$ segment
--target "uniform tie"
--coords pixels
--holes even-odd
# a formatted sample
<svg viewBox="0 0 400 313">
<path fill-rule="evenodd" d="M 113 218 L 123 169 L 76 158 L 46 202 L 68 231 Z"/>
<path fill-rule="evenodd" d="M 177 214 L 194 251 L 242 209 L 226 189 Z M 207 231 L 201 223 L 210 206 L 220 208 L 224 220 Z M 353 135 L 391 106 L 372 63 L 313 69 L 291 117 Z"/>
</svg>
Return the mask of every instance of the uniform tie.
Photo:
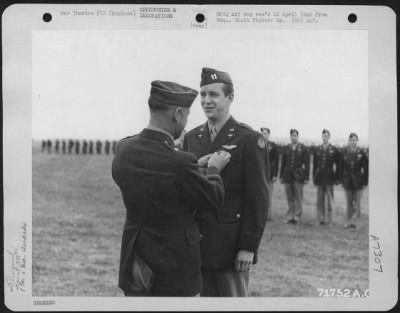
<svg viewBox="0 0 400 313">
<path fill-rule="evenodd" d="M 211 127 L 210 132 L 210 139 L 212 143 L 214 141 L 217 134 L 216 127 Z"/>
</svg>

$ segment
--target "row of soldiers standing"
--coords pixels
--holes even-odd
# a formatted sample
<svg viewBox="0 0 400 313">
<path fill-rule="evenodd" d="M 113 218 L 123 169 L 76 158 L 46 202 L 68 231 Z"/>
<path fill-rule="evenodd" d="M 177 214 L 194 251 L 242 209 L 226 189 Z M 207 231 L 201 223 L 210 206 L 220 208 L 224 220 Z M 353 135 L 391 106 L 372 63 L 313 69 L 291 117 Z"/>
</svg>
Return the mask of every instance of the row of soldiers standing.
<svg viewBox="0 0 400 313">
<path fill-rule="evenodd" d="M 331 133 L 325 128 L 322 132 L 322 144 L 312 148 L 313 160 L 312 179 L 317 188 L 317 224 L 332 224 L 332 209 L 334 197 L 334 185 L 342 184 L 347 199 L 345 228 L 356 228 L 361 208 L 361 190 L 368 185 L 368 153 L 364 150 L 357 146 L 358 135 L 350 132 L 348 145 L 342 149 L 340 149 L 329 143 Z M 268 175 L 270 190 L 270 202 L 272 197 L 274 182 L 278 179 L 279 155 L 281 154 L 281 164 L 279 174 L 280 181 L 284 184 L 288 205 L 286 223 L 298 224 L 302 214 L 303 186 L 309 182 L 311 174 L 310 167 L 310 149 L 298 141 L 299 133 L 296 129 L 290 129 L 290 135 L 291 143 L 284 147 L 279 154 L 277 145 L 269 140 L 270 130 L 264 127 L 260 129 L 267 143 L 270 171 Z M 268 218 L 271 219 L 271 212 L 272 206 L 269 202 Z"/>
<path fill-rule="evenodd" d="M 103 140 L 92 141 L 94 140 L 87 140 L 59 139 L 53 140 L 47 139 L 49 140 L 42 140 L 42 144 L 41 148 L 42 152 L 52 153 L 54 151 L 55 153 L 70 154 L 111 154 L 111 153 L 115 154 L 115 149 L 117 142 L 116 140 L 111 141 L 109 140 L 101 141 Z"/>
</svg>

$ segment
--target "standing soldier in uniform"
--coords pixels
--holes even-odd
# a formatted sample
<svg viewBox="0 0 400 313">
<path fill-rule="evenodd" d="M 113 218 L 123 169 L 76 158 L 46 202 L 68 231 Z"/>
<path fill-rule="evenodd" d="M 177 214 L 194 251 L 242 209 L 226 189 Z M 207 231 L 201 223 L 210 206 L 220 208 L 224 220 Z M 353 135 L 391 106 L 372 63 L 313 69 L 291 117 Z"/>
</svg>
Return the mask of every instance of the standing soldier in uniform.
<svg viewBox="0 0 400 313">
<path fill-rule="evenodd" d="M 73 149 L 74 143 L 75 142 L 71 139 L 69 139 L 68 142 L 68 153 L 71 154 Z"/>
<path fill-rule="evenodd" d="M 107 154 L 107 156 L 110 152 L 110 142 L 111 141 L 107 140 L 105 142 L 105 154 Z"/>
<path fill-rule="evenodd" d="M 75 142 L 75 153 L 78 154 L 80 153 L 80 141 L 77 139 Z"/>
<path fill-rule="evenodd" d="M 42 151 L 43 153 L 46 149 L 47 144 L 46 140 L 42 140 Z"/>
<path fill-rule="evenodd" d="M 200 89 L 201 105 L 207 119 L 206 123 L 188 132 L 184 139 L 183 149 L 196 155 L 199 159 L 199 166 L 205 166 L 211 154 L 217 151 L 227 151 L 231 153 L 231 162 L 221 173 L 225 188 L 225 200 L 223 206 L 216 213 L 202 211 L 198 213 L 197 218 L 203 238 L 201 244 L 203 280 L 204 284 L 202 296 L 248 296 L 249 272 L 251 265 L 257 263 L 257 251 L 266 223 L 268 203 L 268 189 L 266 177 L 265 161 L 266 147 L 264 139 L 261 134 L 251 129 L 247 125 L 237 122 L 230 114 L 230 106 L 234 98 L 234 93 L 232 81 L 228 73 L 208 68 L 203 68 L 201 78 Z"/>
<path fill-rule="evenodd" d="M 317 187 L 317 224 L 326 224 L 330 225 L 332 222 L 332 209 L 334 194 L 334 184 L 337 184 L 339 180 L 339 153 L 337 148 L 329 143 L 330 137 L 330 131 L 325 129 L 322 132 L 322 145 L 315 147 L 313 155 L 313 179 L 314 183 Z M 327 208 L 325 208 L 325 202 L 327 202 Z"/>
<path fill-rule="evenodd" d="M 343 186 L 345 190 L 347 203 L 346 221 L 344 227 L 347 228 L 351 227 L 356 228 L 357 226 L 357 221 L 360 217 L 361 205 L 361 192 L 364 187 L 368 185 L 368 157 L 357 145 L 358 139 L 358 135 L 354 133 L 350 133 L 348 146 L 344 148 L 341 157 L 340 175 Z"/>
<path fill-rule="evenodd" d="M 62 153 L 65 154 L 66 152 L 66 141 L 64 138 L 62 141 Z"/>
<path fill-rule="evenodd" d="M 88 144 L 86 140 L 83 140 L 82 145 L 82 154 L 86 154 L 87 152 L 87 146 Z"/>
<path fill-rule="evenodd" d="M 285 186 L 285 191 L 288 203 L 288 209 L 286 223 L 290 223 L 297 224 L 300 220 L 302 213 L 303 185 L 308 183 L 310 174 L 310 166 L 309 153 L 304 144 L 298 142 L 299 132 L 295 129 L 291 129 L 290 132 L 291 143 L 286 146 L 282 154 L 282 158 L 280 174 L 281 181 Z"/>
<path fill-rule="evenodd" d="M 269 140 L 270 134 L 270 129 L 262 126 L 260 130 L 265 140 L 267 148 L 268 156 L 265 160 L 269 160 L 269 172 L 267 177 L 269 189 L 269 195 L 268 212 L 267 221 L 272 221 L 271 213 L 272 215 L 272 198 L 274 183 L 277 181 L 279 162 L 279 155 L 277 145 L 273 142 Z"/>
<path fill-rule="evenodd" d="M 101 140 L 97 140 L 96 144 L 96 148 L 97 154 L 101 154 L 102 150 L 102 142 Z"/>
<path fill-rule="evenodd" d="M 93 154 L 93 145 L 94 145 L 92 140 L 90 140 L 89 143 L 89 154 Z"/>
<path fill-rule="evenodd" d="M 57 139 L 55 142 L 55 152 L 58 153 L 59 153 L 60 141 Z"/>
<path fill-rule="evenodd" d="M 116 140 L 113 140 L 112 143 L 112 149 L 114 155 L 116 151 L 116 144 L 117 144 Z"/>
<path fill-rule="evenodd" d="M 201 236 L 194 218 L 194 210 L 209 210 L 214 212 L 222 205 L 224 192 L 223 183 L 219 173 L 229 161 L 231 155 L 227 152 L 215 153 L 207 161 L 204 175 L 200 172 L 197 160 L 193 154 L 183 152 L 174 148 L 174 141 L 180 134 L 186 125 L 191 105 L 199 92 L 172 82 L 153 81 L 149 98 L 150 120 L 148 127 L 137 135 L 123 139 L 118 143 L 112 167 L 112 175 L 121 190 L 127 212 L 121 247 L 121 257 L 119 277 L 119 286 L 127 296 L 198 296 L 201 288 L 200 242 Z"/>
<path fill-rule="evenodd" d="M 50 154 L 52 151 L 52 142 L 49 138 L 47 141 L 47 152 Z"/>
</svg>

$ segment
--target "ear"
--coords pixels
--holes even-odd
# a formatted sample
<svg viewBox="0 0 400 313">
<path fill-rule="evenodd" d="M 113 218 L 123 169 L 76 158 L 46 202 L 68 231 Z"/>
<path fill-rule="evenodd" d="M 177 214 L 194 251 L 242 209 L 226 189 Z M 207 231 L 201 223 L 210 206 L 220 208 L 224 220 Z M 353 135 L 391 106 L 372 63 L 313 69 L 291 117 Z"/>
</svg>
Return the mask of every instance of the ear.
<svg viewBox="0 0 400 313">
<path fill-rule="evenodd" d="M 231 102 L 233 102 L 234 98 L 234 93 L 231 93 L 228 97 Z"/>
<path fill-rule="evenodd" d="M 178 106 L 174 109 L 173 114 L 173 120 L 175 121 L 179 120 L 178 119 L 182 114 L 182 108 Z"/>
</svg>

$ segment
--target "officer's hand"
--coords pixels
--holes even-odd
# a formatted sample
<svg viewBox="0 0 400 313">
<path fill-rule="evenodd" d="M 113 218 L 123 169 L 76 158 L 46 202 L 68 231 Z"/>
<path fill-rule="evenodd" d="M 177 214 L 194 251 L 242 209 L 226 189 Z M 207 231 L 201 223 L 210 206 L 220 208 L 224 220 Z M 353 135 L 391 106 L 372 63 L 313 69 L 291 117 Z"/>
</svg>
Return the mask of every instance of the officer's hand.
<svg viewBox="0 0 400 313">
<path fill-rule="evenodd" d="M 206 155 L 205 155 L 198 159 L 198 163 L 199 167 L 206 167 L 209 160 L 212 155 L 213 154 L 208 154 Z"/>
<path fill-rule="evenodd" d="M 244 250 L 239 250 L 236 256 L 235 263 L 235 269 L 238 271 L 245 272 L 250 270 L 250 266 L 252 265 L 254 257 L 254 254 L 255 253 Z"/>
<path fill-rule="evenodd" d="M 220 173 L 229 162 L 231 158 L 231 154 L 229 152 L 223 151 L 219 151 L 212 154 L 208 161 L 208 167 L 212 167 L 210 166 L 216 167 Z"/>
<path fill-rule="evenodd" d="M 272 182 L 276 182 L 277 180 L 277 178 L 276 177 L 272 177 Z"/>
<path fill-rule="evenodd" d="M 306 180 L 305 179 L 304 184 L 308 184 L 308 180 Z"/>
</svg>

